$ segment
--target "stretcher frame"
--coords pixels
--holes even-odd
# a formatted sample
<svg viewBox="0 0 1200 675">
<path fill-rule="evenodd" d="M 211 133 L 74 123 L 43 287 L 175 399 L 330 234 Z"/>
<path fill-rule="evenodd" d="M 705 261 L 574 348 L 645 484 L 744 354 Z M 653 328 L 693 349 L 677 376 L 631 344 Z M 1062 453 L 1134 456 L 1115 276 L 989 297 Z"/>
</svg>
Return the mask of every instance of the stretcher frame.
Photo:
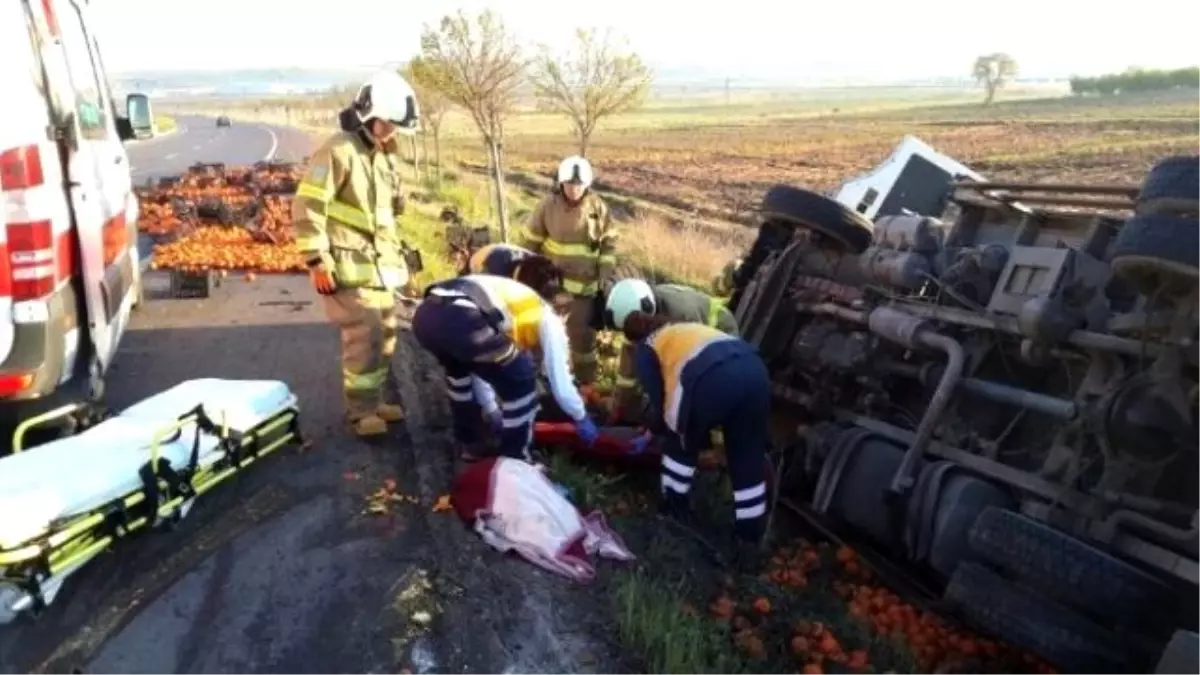
<svg viewBox="0 0 1200 675">
<path fill-rule="evenodd" d="M 51 524 L 49 531 L 15 548 L 0 548 L 0 625 L 9 623 L 22 613 L 39 614 L 57 595 L 65 580 L 121 539 L 156 529 L 168 529 L 186 516 L 195 500 L 244 468 L 285 445 L 302 443 L 297 407 L 283 409 L 245 431 L 230 430 L 224 419 L 217 426 L 199 406 L 153 434 L 149 459 L 139 471 L 143 487 L 120 498 Z M 187 425 L 196 424 L 190 465 L 176 469 L 160 456 L 162 444 L 176 442 Z M 13 453 L 23 451 L 24 437 L 32 428 L 67 417 L 81 409 L 78 404 L 69 404 L 24 421 L 13 431 Z M 208 466 L 197 465 L 201 434 L 216 436 L 222 456 Z"/>
</svg>

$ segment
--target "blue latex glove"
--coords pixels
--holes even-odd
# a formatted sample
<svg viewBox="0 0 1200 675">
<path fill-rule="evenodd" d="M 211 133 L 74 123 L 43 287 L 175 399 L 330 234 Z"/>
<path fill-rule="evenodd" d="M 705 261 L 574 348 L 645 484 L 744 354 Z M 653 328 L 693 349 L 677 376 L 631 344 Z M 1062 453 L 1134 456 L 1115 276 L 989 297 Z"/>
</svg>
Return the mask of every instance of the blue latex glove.
<svg viewBox="0 0 1200 675">
<path fill-rule="evenodd" d="M 593 446 L 599 437 L 599 430 L 593 420 L 589 417 L 586 417 L 576 423 L 576 431 L 578 435 L 588 448 Z"/>
<path fill-rule="evenodd" d="M 639 455 L 645 452 L 648 446 L 653 441 L 653 434 L 648 431 L 632 439 L 630 446 L 629 454 L 634 455 Z"/>
</svg>

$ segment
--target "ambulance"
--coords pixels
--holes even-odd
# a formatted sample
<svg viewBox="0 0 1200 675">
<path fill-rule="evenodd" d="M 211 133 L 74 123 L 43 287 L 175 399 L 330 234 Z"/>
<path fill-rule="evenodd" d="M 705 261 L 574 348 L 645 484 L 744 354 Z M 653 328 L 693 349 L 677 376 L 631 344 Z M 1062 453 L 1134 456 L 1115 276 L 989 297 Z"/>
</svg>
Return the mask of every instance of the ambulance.
<svg viewBox="0 0 1200 675">
<path fill-rule="evenodd" d="M 5 111 L 0 126 L 0 428 L 65 404 L 99 400 L 103 392 L 103 381 L 140 294 L 141 276 L 137 247 L 138 206 L 132 187 L 129 158 L 122 143 L 136 135 L 129 120 L 149 102 L 136 93 L 117 103 L 112 95 L 87 0 L 16 0 L 0 3 L 0 82 Z"/>
</svg>

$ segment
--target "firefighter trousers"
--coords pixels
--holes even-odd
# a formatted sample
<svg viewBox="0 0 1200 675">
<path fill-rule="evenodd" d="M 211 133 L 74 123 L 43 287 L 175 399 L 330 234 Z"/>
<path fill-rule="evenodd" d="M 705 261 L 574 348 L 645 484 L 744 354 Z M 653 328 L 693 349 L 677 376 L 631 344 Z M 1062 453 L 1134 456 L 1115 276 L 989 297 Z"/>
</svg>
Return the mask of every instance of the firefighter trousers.
<svg viewBox="0 0 1200 675">
<path fill-rule="evenodd" d="M 505 456 L 530 461 L 529 449 L 532 442 L 534 422 L 541 406 L 536 389 L 536 365 L 529 353 L 516 347 L 512 340 L 489 323 L 479 309 L 468 305 L 466 300 L 429 295 L 419 305 L 413 317 L 412 332 L 418 343 L 435 357 L 444 369 L 456 440 L 465 444 L 478 443 L 482 412 L 472 390 L 472 376 L 477 377 L 491 385 L 495 392 L 502 420 L 499 436 L 499 453 Z"/>
<path fill-rule="evenodd" d="M 769 435 L 770 383 L 766 367 L 757 355 L 745 354 L 720 362 L 701 375 L 692 386 L 689 396 L 690 408 L 686 414 L 687 425 L 680 435 L 666 444 L 661 466 L 661 490 L 668 505 L 686 502 L 696 473 L 698 453 L 708 447 L 712 430 L 720 429 L 724 436 L 727 463 L 734 492 L 735 531 L 740 538 L 756 541 L 764 533 L 768 506 L 767 475 L 768 460 L 766 453 Z"/>
<path fill-rule="evenodd" d="M 321 296 L 328 319 L 338 327 L 340 335 L 342 381 L 344 404 L 347 418 L 352 422 L 374 413 L 385 400 L 384 390 L 388 377 L 397 339 L 398 308 L 393 290 L 361 288 L 357 289 L 340 289 L 333 294 Z"/>
<path fill-rule="evenodd" d="M 592 385 L 597 378 L 598 362 L 596 351 L 596 331 L 593 327 L 593 316 L 596 301 L 594 296 L 574 296 L 569 309 L 566 326 L 570 346 L 573 374 L 577 383 L 581 386 Z"/>
</svg>

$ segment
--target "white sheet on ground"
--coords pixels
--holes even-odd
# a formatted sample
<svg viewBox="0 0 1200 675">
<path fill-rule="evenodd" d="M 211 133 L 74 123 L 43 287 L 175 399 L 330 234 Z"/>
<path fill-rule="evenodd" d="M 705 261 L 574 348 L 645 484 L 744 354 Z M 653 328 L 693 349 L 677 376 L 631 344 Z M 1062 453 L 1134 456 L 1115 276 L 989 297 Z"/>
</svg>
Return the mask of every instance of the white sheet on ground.
<svg viewBox="0 0 1200 675">
<path fill-rule="evenodd" d="M 79 435 L 60 440 L 0 459 L 0 548 L 14 548 L 48 532 L 54 522 L 89 511 L 141 489 L 140 468 L 149 460 L 155 433 L 170 427 L 179 417 L 203 404 L 206 415 L 220 426 L 223 418 L 231 430 L 244 431 L 281 412 L 298 407 L 296 398 L 283 382 L 204 379 L 187 381 L 143 401 Z M 160 445 L 160 455 L 177 468 L 187 465 L 195 436 L 195 426 L 185 425 L 176 441 Z M 223 457 L 216 436 L 201 434 L 200 466 L 209 466 Z"/>
</svg>

